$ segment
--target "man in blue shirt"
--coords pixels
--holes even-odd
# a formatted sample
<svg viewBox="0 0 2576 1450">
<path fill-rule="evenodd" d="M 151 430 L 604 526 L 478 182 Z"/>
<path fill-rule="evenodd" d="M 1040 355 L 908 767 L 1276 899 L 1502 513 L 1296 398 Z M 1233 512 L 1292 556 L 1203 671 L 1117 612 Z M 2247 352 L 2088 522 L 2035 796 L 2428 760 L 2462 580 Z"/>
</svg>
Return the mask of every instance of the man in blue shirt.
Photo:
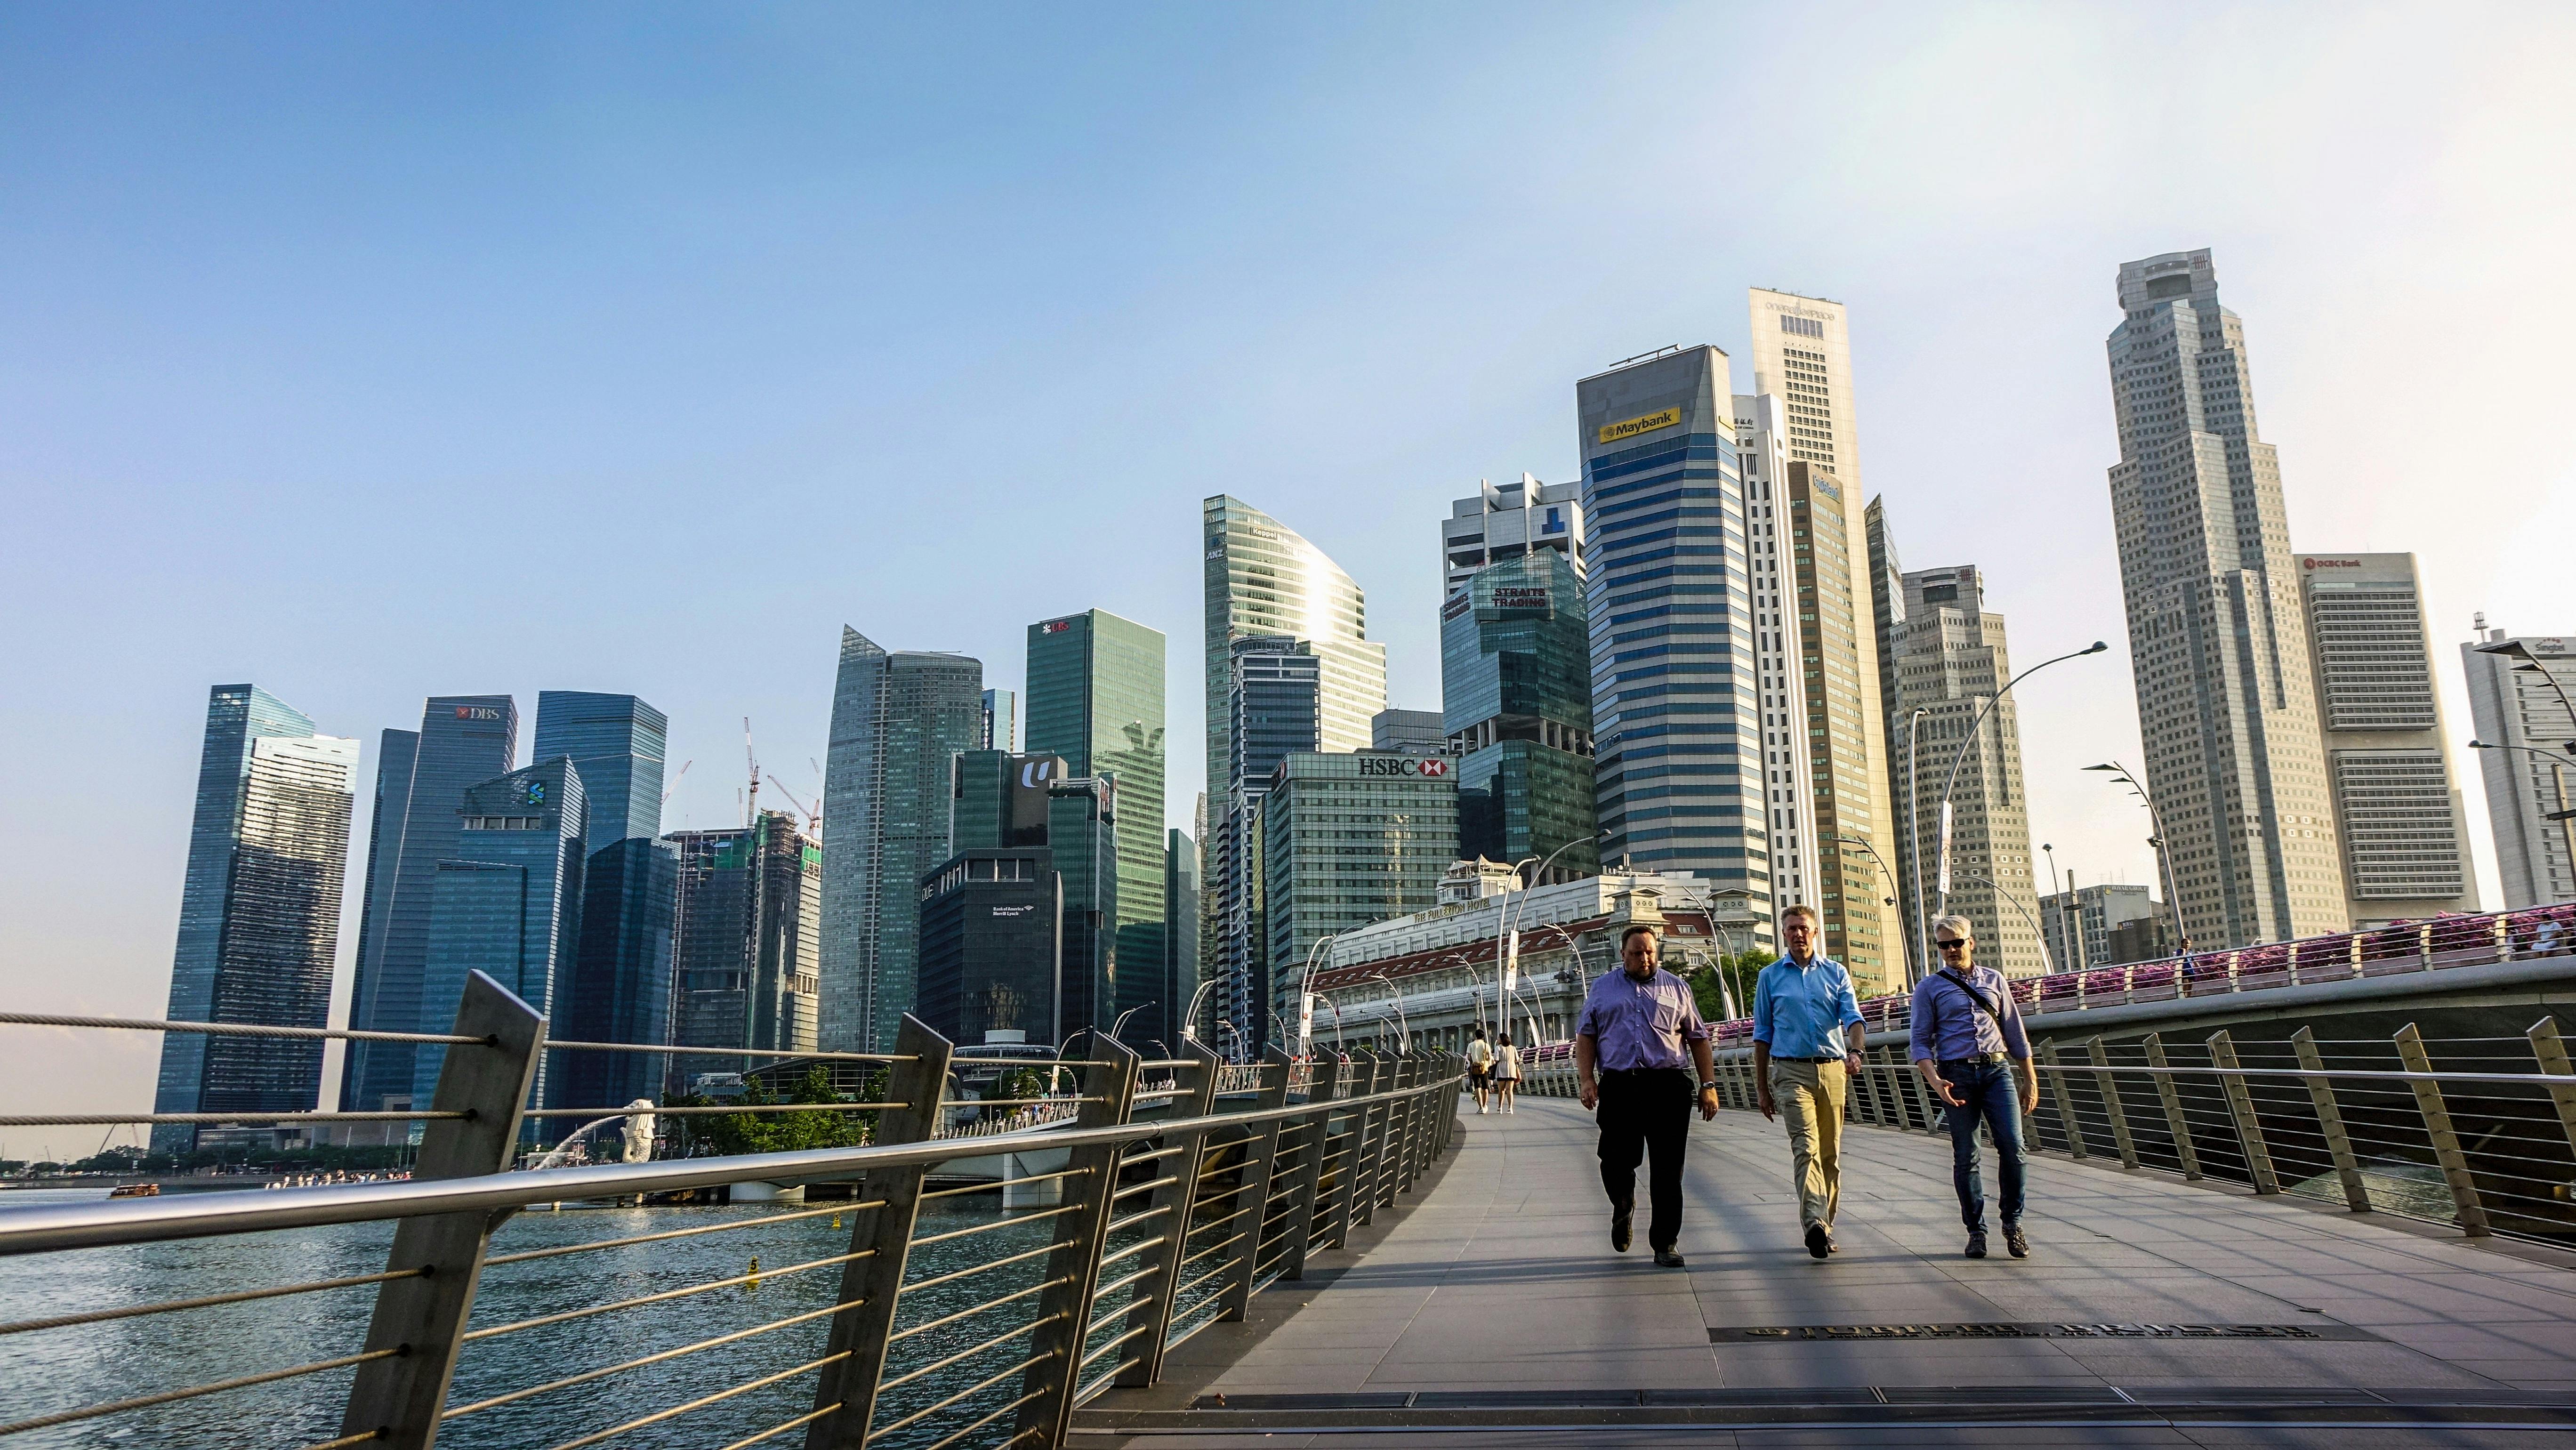
<svg viewBox="0 0 2576 1450">
<path fill-rule="evenodd" d="M 1977 1130 L 1982 1120 L 1997 1150 L 2002 1229 L 2009 1253 L 2026 1258 L 2029 1246 L 2020 1225 L 2025 1199 L 2025 1161 L 2021 1117 L 2036 1106 L 2036 1074 L 2022 1016 L 2005 979 L 1992 969 L 1974 967 L 1972 926 L 1963 915 L 1943 915 L 1930 925 L 1943 967 L 1917 984 L 1911 1001 L 1910 1056 L 1917 1071 L 1947 1105 L 1944 1118 L 1954 1146 L 1954 1185 L 1968 1233 L 1965 1257 L 1986 1257 L 1984 1201 L 1978 1163 Z"/>
<path fill-rule="evenodd" d="M 1793 1183 L 1798 1191 L 1805 1245 L 1812 1256 L 1822 1260 L 1837 1249 L 1832 1232 L 1839 1194 L 1839 1138 L 1850 1073 L 1862 1070 L 1865 1030 L 1850 977 L 1845 967 L 1816 951 L 1819 921 L 1814 909 L 1799 903 L 1782 911 L 1778 926 L 1788 954 L 1759 973 L 1755 992 L 1753 1050 L 1758 1107 L 1766 1119 L 1783 1113 L 1793 1155 Z"/>
</svg>

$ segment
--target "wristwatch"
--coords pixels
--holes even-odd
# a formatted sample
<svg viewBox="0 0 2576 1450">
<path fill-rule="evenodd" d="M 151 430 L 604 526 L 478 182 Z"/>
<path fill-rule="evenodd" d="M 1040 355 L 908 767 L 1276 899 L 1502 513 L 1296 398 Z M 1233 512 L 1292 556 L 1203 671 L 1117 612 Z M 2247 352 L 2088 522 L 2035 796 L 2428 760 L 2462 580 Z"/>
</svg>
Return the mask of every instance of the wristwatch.
<svg viewBox="0 0 2576 1450">
<path fill-rule="evenodd" d="M 1702 1080 L 1698 1086 L 1698 1092 L 1703 1093 L 1717 1091 L 1718 1084 L 1713 1080 Z"/>
</svg>

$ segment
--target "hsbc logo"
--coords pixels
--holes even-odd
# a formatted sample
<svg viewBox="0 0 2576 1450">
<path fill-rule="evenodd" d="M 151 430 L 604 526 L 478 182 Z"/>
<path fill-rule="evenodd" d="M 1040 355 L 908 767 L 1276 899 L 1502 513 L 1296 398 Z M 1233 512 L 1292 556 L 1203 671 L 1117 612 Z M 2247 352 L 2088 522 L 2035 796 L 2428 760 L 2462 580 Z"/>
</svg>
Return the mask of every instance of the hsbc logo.
<svg viewBox="0 0 2576 1450">
<path fill-rule="evenodd" d="M 1444 758 L 1377 755 L 1359 756 L 1361 776 L 1411 776 L 1433 778 L 1446 777 L 1451 764 Z"/>
<path fill-rule="evenodd" d="M 1419 774 L 1426 777 L 1444 777 L 1448 772 L 1448 762 L 1440 759 L 1423 759 L 1420 764 Z"/>
</svg>

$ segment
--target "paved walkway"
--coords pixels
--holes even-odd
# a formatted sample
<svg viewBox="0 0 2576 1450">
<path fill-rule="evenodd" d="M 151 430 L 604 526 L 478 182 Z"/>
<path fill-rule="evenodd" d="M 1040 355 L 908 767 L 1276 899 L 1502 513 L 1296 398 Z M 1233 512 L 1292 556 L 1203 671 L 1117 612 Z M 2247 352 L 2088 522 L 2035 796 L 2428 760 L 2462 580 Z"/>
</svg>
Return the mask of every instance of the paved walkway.
<svg viewBox="0 0 2576 1450">
<path fill-rule="evenodd" d="M 1558 1436 L 1588 1444 L 2325 1444 L 2576 1444 L 2576 1272 L 2378 1220 L 2055 1159 L 2032 1162 L 2031 1259 L 1964 1260 L 1944 1140 L 1859 1126 L 1847 1130 L 1840 1255 L 1819 1263 L 1802 1251 L 1781 1130 L 1746 1112 L 1693 1126 L 1681 1271 L 1656 1269 L 1642 1241 L 1625 1257 L 1610 1252 L 1589 1117 L 1571 1102 L 1529 1100 L 1512 1117 L 1465 1115 L 1461 1144 L 1405 1210 L 1319 1262 L 1315 1284 L 1274 1286 L 1242 1324 L 1217 1326 L 1180 1348 L 1154 1390 L 1112 1393 L 1083 1414 L 1084 1444 L 1227 1445 L 1255 1443 L 1224 1428 L 1263 1429 L 1262 1444 L 1403 1444 L 1533 1443 Z M 2028 1338 L 1712 1343 L 1712 1332 L 1772 1327 L 2061 1323 L 2275 1326 L 2276 1338 Z M 1415 1426 L 1398 1440 L 1367 1433 L 1370 1426 Z"/>
</svg>

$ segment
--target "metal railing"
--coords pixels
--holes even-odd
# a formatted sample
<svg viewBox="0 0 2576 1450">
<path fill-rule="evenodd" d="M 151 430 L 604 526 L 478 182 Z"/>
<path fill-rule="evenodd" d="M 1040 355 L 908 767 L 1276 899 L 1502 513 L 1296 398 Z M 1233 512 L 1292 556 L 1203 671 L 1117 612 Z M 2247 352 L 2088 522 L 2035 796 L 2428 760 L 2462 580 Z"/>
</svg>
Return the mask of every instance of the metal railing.
<svg viewBox="0 0 2576 1450">
<path fill-rule="evenodd" d="M 516 1447 L 648 1443 L 674 1420 L 683 1443 L 746 1447 L 800 1434 L 808 1447 L 1058 1446 L 1075 1407 L 1113 1388 L 1154 1383 L 1170 1350 L 1214 1324 L 1242 1318 L 1249 1300 L 1392 1205 L 1451 1143 L 1461 1071 L 1455 1058 L 1372 1053 L 1230 1066 L 1194 1043 L 1190 1056 L 1151 1064 L 1101 1033 L 1078 1037 L 1058 1066 L 1079 1068 L 1071 1121 L 960 1141 L 933 1136 L 945 1114 L 976 1099 L 945 1100 L 953 1045 L 908 1016 L 891 1054 L 853 1055 L 888 1067 L 882 1102 L 776 1105 L 783 1110 L 872 1112 L 875 1141 L 860 1147 L 509 1172 L 540 1052 L 552 1048 L 533 1009 L 478 973 L 469 982 L 430 1107 L 410 1181 L 84 1202 L 0 1211 L 0 1256 L 25 1256 L 353 1225 L 390 1226 L 381 1268 L 0 1323 L 0 1349 L 22 1337 L 360 1291 L 374 1296 L 365 1332 L 333 1353 L 163 1386 L 152 1361 L 129 1361 L 133 1394 L 46 1406 L 0 1423 L 0 1441 L 298 1381 L 324 1389 L 345 1377 L 335 1434 L 276 1436 L 281 1445 L 427 1447 L 454 1421 Z M 522 1248 L 494 1238 L 524 1208 L 753 1183 L 853 1184 L 854 1200 L 641 1234 Z M 1001 1185 L 930 1186 L 939 1164 L 1005 1151 L 1012 1163 L 1061 1152 L 1064 1166 L 1005 1180 L 1054 1200 L 1041 1210 L 950 1226 L 941 1201 Z M 776 1266 L 670 1284 L 629 1272 L 580 1277 L 581 1255 L 650 1262 L 719 1234 L 744 1249 L 788 1248 Z M 784 1279 L 796 1311 L 666 1343 L 632 1331 L 656 1309 L 702 1315 Z M 486 1272 L 580 1286 L 559 1307 L 486 1324 L 473 1317 Z M 645 1409 L 635 1391 L 677 1382 L 679 1398 Z M 142 1443 L 180 1443 L 187 1433 L 160 1421 Z M 257 1121 L 347 1120 L 348 1114 L 289 1114 Z M 848 1237 L 816 1240 L 824 1215 Z M 471 1372 L 473 1393 L 455 1393 L 460 1365 Z"/>
<path fill-rule="evenodd" d="M 2470 1237 L 2504 1234 L 2576 1246 L 2576 1067 L 2554 1017 L 2542 1017 L 2521 1037 L 2424 1039 L 2411 1024 L 2387 1039 L 2323 1039 L 2304 1026 L 2285 1040 L 2242 1041 L 2225 1029 L 2186 1043 L 2151 1032 L 2133 1041 L 2057 1038 L 2031 1031 L 2040 1096 L 2023 1124 L 2029 1150 L 2251 1188 L 2257 1195 L 2288 1194 L 2342 1202 L 2347 1208 L 2451 1224 Z M 1845 1114 L 1851 1122 L 1912 1131 L 1944 1132 L 1941 1103 L 1898 1045 L 1870 1046 L 1864 1071 L 1848 1081 Z M 1714 1056 L 1723 1107 L 1753 1112 L 1758 1101 L 1749 1050 L 1728 1047 Z M 1539 1060 L 1521 1092 L 1575 1097 L 1577 1080 L 1569 1057 Z"/>
</svg>

